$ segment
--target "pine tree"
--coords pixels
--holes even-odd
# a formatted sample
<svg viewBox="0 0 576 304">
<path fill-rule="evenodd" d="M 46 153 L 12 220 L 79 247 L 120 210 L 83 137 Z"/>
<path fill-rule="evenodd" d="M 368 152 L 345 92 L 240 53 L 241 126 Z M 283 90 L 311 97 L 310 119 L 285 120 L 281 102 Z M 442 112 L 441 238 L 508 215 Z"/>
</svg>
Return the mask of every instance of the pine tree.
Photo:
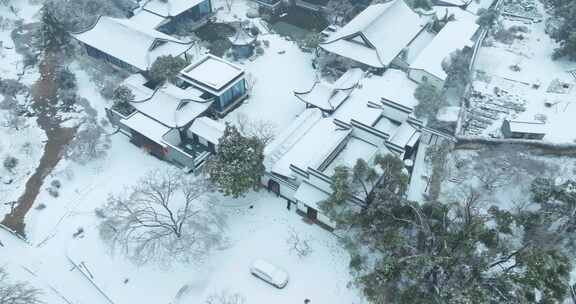
<svg viewBox="0 0 576 304">
<path fill-rule="evenodd" d="M 435 118 L 440 108 L 446 104 L 446 100 L 444 96 L 440 93 L 438 89 L 432 85 L 428 83 L 424 82 L 424 83 L 419 84 L 414 93 L 414 97 L 418 100 L 418 104 L 414 107 L 414 114 L 418 117 L 431 119 Z"/>
<path fill-rule="evenodd" d="M 58 49 L 69 43 L 70 37 L 60 21 L 57 19 L 55 14 L 56 8 L 53 2 L 47 2 L 43 7 L 41 11 L 42 15 L 41 20 L 42 25 L 41 30 L 44 48 L 47 49 Z"/>
<path fill-rule="evenodd" d="M 219 190 L 226 195 L 232 196 L 236 198 L 242 195 L 251 189 L 257 189 L 261 182 L 261 178 L 264 174 L 263 155 L 263 150 L 264 146 L 256 137 L 243 137 L 236 127 L 227 124 L 223 136 L 219 139 L 218 151 L 214 158 L 208 162 L 206 169 L 211 181 L 218 186 Z"/>
<path fill-rule="evenodd" d="M 167 81 L 174 82 L 179 72 L 186 67 L 187 63 L 185 59 L 179 57 L 175 57 L 171 55 L 158 57 L 152 65 L 150 69 L 150 76 L 152 80 L 158 83 L 163 83 Z"/>
</svg>

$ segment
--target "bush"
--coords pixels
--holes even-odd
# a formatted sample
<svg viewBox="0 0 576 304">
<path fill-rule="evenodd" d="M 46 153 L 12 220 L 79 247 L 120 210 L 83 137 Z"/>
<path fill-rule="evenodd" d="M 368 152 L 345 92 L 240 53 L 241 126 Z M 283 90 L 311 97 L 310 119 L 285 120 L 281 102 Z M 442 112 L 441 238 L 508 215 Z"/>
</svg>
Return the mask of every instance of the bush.
<svg viewBox="0 0 576 304">
<path fill-rule="evenodd" d="M 158 57 L 152 65 L 150 69 L 150 76 L 152 81 L 159 83 L 163 83 L 167 81 L 171 82 L 175 81 L 178 74 L 182 69 L 186 67 L 187 61 L 182 58 L 169 55 L 167 56 L 162 56 Z"/>
<path fill-rule="evenodd" d="M 16 80 L 14 79 L 0 79 L 0 94 L 2 95 L 15 96 L 18 94 L 27 90 L 27 87 Z"/>
<path fill-rule="evenodd" d="M 50 196 L 55 197 L 53 198 L 57 198 L 59 197 L 59 193 L 57 189 L 52 188 L 48 188 L 47 190 Z"/>
<path fill-rule="evenodd" d="M 127 116 L 134 112 L 134 109 L 130 102 L 134 101 L 135 97 L 131 90 L 127 87 L 121 84 L 114 92 L 112 99 L 114 103 L 114 109 L 123 115 Z"/>
<path fill-rule="evenodd" d="M 77 87 L 77 82 L 75 74 L 71 72 L 68 68 L 62 68 L 56 70 L 56 81 L 58 85 L 60 90 L 75 90 Z"/>
<path fill-rule="evenodd" d="M 478 13 L 479 16 L 476 22 L 476 23 L 482 27 L 486 27 L 489 28 L 495 25 L 500 15 L 499 11 L 495 9 L 491 8 L 489 9 L 480 9 Z"/>
<path fill-rule="evenodd" d="M 52 187 L 57 189 L 61 188 L 61 182 L 58 180 L 53 180 L 51 183 L 51 185 Z"/>
<path fill-rule="evenodd" d="M 11 171 L 17 166 L 19 161 L 18 160 L 17 158 L 11 156 L 7 156 L 4 160 L 3 164 L 6 169 L 10 171 Z"/>
</svg>

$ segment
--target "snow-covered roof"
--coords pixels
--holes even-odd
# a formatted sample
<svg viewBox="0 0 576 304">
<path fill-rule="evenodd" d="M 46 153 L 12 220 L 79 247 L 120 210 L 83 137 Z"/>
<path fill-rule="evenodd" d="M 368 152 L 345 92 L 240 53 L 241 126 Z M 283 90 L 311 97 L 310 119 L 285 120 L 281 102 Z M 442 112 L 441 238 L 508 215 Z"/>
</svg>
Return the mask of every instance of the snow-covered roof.
<svg viewBox="0 0 576 304">
<path fill-rule="evenodd" d="M 372 5 L 367 8 L 346 25 L 328 38 L 321 46 L 325 50 L 354 60 L 370 66 L 379 68 L 388 66 L 393 59 L 420 33 L 426 23 L 426 18 L 422 18 L 408 7 L 403 0 L 395 0 L 385 3 Z"/>
<path fill-rule="evenodd" d="M 247 29 L 240 27 L 233 36 L 229 37 L 228 39 L 233 45 L 238 46 L 244 46 L 252 44 L 256 39 L 256 37 L 250 34 Z"/>
<path fill-rule="evenodd" d="M 159 15 L 163 17 L 172 17 L 177 16 L 184 12 L 205 1 L 206 0 L 147 0 L 148 2 L 144 4 L 143 9 L 152 13 Z"/>
<path fill-rule="evenodd" d="M 199 136 L 214 144 L 218 144 L 219 140 L 223 135 L 226 126 L 223 124 L 207 117 L 200 117 L 195 119 L 188 131 Z"/>
<path fill-rule="evenodd" d="M 135 96 L 135 101 L 131 103 L 136 110 L 156 120 L 166 126 L 172 128 L 181 127 L 187 124 L 206 111 L 213 102 L 210 100 L 206 100 L 201 97 L 202 92 L 192 87 L 181 89 L 171 84 L 166 84 L 162 87 L 154 91 L 144 86 L 142 81 L 146 80 L 141 76 L 137 74 L 129 77 L 122 84 L 129 88 Z"/>
<path fill-rule="evenodd" d="M 339 166 L 345 166 L 351 168 L 355 166 L 357 159 L 362 159 L 370 163 L 379 150 L 377 146 L 370 143 L 364 140 L 354 137 L 350 137 L 346 144 L 346 145 L 323 171 L 324 174 L 331 177 L 334 173 L 334 169 Z"/>
<path fill-rule="evenodd" d="M 163 135 L 170 131 L 171 129 L 148 117 L 140 113 L 137 112 L 128 118 L 120 120 L 122 123 L 131 129 L 139 133 L 153 141 L 163 146 L 167 146 L 163 139 Z"/>
<path fill-rule="evenodd" d="M 273 172 L 281 175 L 291 177 L 292 173 L 290 165 L 296 166 L 300 169 L 305 170 L 309 167 L 316 169 L 336 147 L 339 144 L 352 132 L 348 129 L 343 129 L 339 127 L 334 123 L 332 118 L 324 118 L 320 120 L 301 137 L 272 167 Z"/>
<path fill-rule="evenodd" d="M 272 170 L 273 165 L 289 151 L 303 136 L 307 134 L 310 129 L 322 118 L 322 112 L 318 109 L 311 108 L 305 110 L 285 129 L 270 143 L 264 148 L 264 165 L 268 171 Z"/>
<path fill-rule="evenodd" d="M 92 27 L 85 31 L 72 35 L 79 41 L 103 52 L 143 71 L 147 70 L 150 66 L 158 57 L 167 55 L 178 56 L 186 52 L 191 46 L 193 42 L 185 42 L 144 26 L 137 22 L 131 21 L 131 19 L 121 19 L 101 16 Z"/>
<path fill-rule="evenodd" d="M 294 198 L 298 201 L 302 202 L 308 206 L 318 210 L 318 203 L 325 201 L 330 195 L 330 194 L 320 189 L 305 181 L 300 184 L 300 185 L 294 195 Z"/>
<path fill-rule="evenodd" d="M 139 25 L 139 26 L 146 27 L 153 29 L 157 28 L 159 26 L 164 22 L 165 22 L 166 18 L 144 10 L 139 10 L 139 11 L 135 13 L 135 15 L 130 18 L 131 22 L 133 22 Z"/>
<path fill-rule="evenodd" d="M 353 119 L 366 125 L 373 126 L 378 120 L 382 113 L 382 107 L 375 108 L 368 106 L 368 102 L 380 104 L 382 98 L 390 100 L 409 108 L 412 108 L 419 102 L 415 99 L 414 94 L 417 84 L 409 79 L 404 72 L 394 69 L 389 69 L 381 76 L 373 75 L 364 78 L 360 80 L 358 88 L 353 91 L 350 96 L 342 106 L 335 111 L 333 117 L 341 121 L 348 123 Z"/>
<path fill-rule="evenodd" d="M 183 69 L 180 74 L 184 80 L 192 81 L 193 84 L 216 95 L 237 80 L 243 75 L 244 71 L 241 67 L 235 65 L 221 58 L 211 55 L 207 55 L 207 56 Z"/>
<path fill-rule="evenodd" d="M 472 39 L 479 27 L 475 21 L 476 18 L 471 14 L 467 17 L 463 17 L 467 15 L 460 15 L 457 20 L 448 22 L 425 49 L 421 52 L 411 65 L 410 68 L 423 70 L 437 77 L 442 80 L 446 79 L 447 75 L 442 66 L 442 62 L 453 52 L 467 46 L 471 47 L 474 43 Z"/>
<path fill-rule="evenodd" d="M 356 68 L 349 70 L 340 77 L 336 82 L 332 84 L 317 80 L 309 91 L 301 92 L 294 92 L 295 96 L 302 101 L 308 104 L 316 107 L 322 110 L 329 111 L 333 111 L 339 107 L 351 94 L 361 78 L 362 78 L 363 74 L 362 70 Z"/>
<path fill-rule="evenodd" d="M 523 133 L 542 134 L 546 134 L 546 125 L 545 123 L 537 122 L 515 121 L 509 120 L 511 121 L 508 121 L 510 129 L 511 132 L 518 133 Z"/>
<path fill-rule="evenodd" d="M 400 127 L 396 129 L 395 133 L 389 138 L 388 142 L 389 142 L 395 145 L 403 148 L 407 146 L 411 143 L 416 142 L 419 137 L 421 133 L 413 126 L 409 123 L 405 122 L 400 125 Z"/>
</svg>

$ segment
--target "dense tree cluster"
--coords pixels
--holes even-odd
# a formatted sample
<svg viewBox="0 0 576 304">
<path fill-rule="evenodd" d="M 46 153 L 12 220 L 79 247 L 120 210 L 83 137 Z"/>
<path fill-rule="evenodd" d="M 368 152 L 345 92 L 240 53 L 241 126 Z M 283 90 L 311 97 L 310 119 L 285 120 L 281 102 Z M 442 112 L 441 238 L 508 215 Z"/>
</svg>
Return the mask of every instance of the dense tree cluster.
<svg viewBox="0 0 576 304">
<path fill-rule="evenodd" d="M 206 170 L 212 182 L 217 185 L 220 191 L 226 195 L 238 197 L 250 190 L 258 188 L 264 173 L 263 154 L 264 144 L 256 137 L 246 137 L 242 135 L 236 127 L 228 124 L 225 129 L 223 136 L 220 139 L 218 145 L 218 152 L 206 165 Z"/>
<path fill-rule="evenodd" d="M 569 181 L 559 185 L 549 179 L 536 179 L 532 185 L 532 201 L 537 207 L 510 211 L 488 206 L 481 189 L 467 189 L 458 201 L 447 203 L 431 199 L 421 204 L 407 200 L 405 196 L 407 177 L 402 171 L 402 161 L 391 156 L 379 157 L 373 169 L 360 159 L 354 168 L 337 167 L 333 176 L 333 194 L 321 207 L 337 224 L 337 228 L 352 256 L 350 266 L 357 284 L 371 303 L 561 303 L 569 296 L 569 273 L 572 266 L 570 261 L 576 224 L 576 182 Z M 375 185 L 368 195 L 367 203 L 361 207 L 355 206 L 348 198 L 363 192 L 363 182 Z"/>
<path fill-rule="evenodd" d="M 571 60 L 576 60 L 576 17 L 576 2 L 572 0 L 548 0 L 547 2 L 551 5 L 556 18 L 559 23 L 559 27 L 550 34 L 556 41 L 560 43 L 560 47 L 555 51 L 554 56 L 555 58 L 566 57 Z"/>
<path fill-rule="evenodd" d="M 160 84 L 166 82 L 166 81 L 173 82 L 175 81 L 178 74 L 182 69 L 186 67 L 187 61 L 180 57 L 175 57 L 171 55 L 161 56 L 156 59 L 150 68 L 150 72 L 149 73 L 152 80 Z"/>
<path fill-rule="evenodd" d="M 129 15 L 135 4 L 132 0 L 76 0 L 72 1 L 68 0 L 49 0 L 44 4 L 44 8 L 48 8 L 53 18 L 59 22 L 64 30 L 69 31 L 79 31 L 85 29 L 95 22 L 99 16 L 108 16 L 122 18 Z"/>
</svg>

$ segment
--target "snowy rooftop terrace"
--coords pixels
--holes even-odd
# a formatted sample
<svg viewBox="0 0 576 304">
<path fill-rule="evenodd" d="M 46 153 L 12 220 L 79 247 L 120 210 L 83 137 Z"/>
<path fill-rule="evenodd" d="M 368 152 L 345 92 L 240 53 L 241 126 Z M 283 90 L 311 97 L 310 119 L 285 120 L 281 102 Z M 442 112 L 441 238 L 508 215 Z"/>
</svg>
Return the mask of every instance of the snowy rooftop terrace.
<svg viewBox="0 0 576 304">
<path fill-rule="evenodd" d="M 197 62 L 193 63 L 181 71 L 180 75 L 186 80 L 191 81 L 202 89 L 212 92 L 216 95 L 232 84 L 244 74 L 244 70 L 240 67 L 216 56 L 208 55 Z"/>
</svg>

